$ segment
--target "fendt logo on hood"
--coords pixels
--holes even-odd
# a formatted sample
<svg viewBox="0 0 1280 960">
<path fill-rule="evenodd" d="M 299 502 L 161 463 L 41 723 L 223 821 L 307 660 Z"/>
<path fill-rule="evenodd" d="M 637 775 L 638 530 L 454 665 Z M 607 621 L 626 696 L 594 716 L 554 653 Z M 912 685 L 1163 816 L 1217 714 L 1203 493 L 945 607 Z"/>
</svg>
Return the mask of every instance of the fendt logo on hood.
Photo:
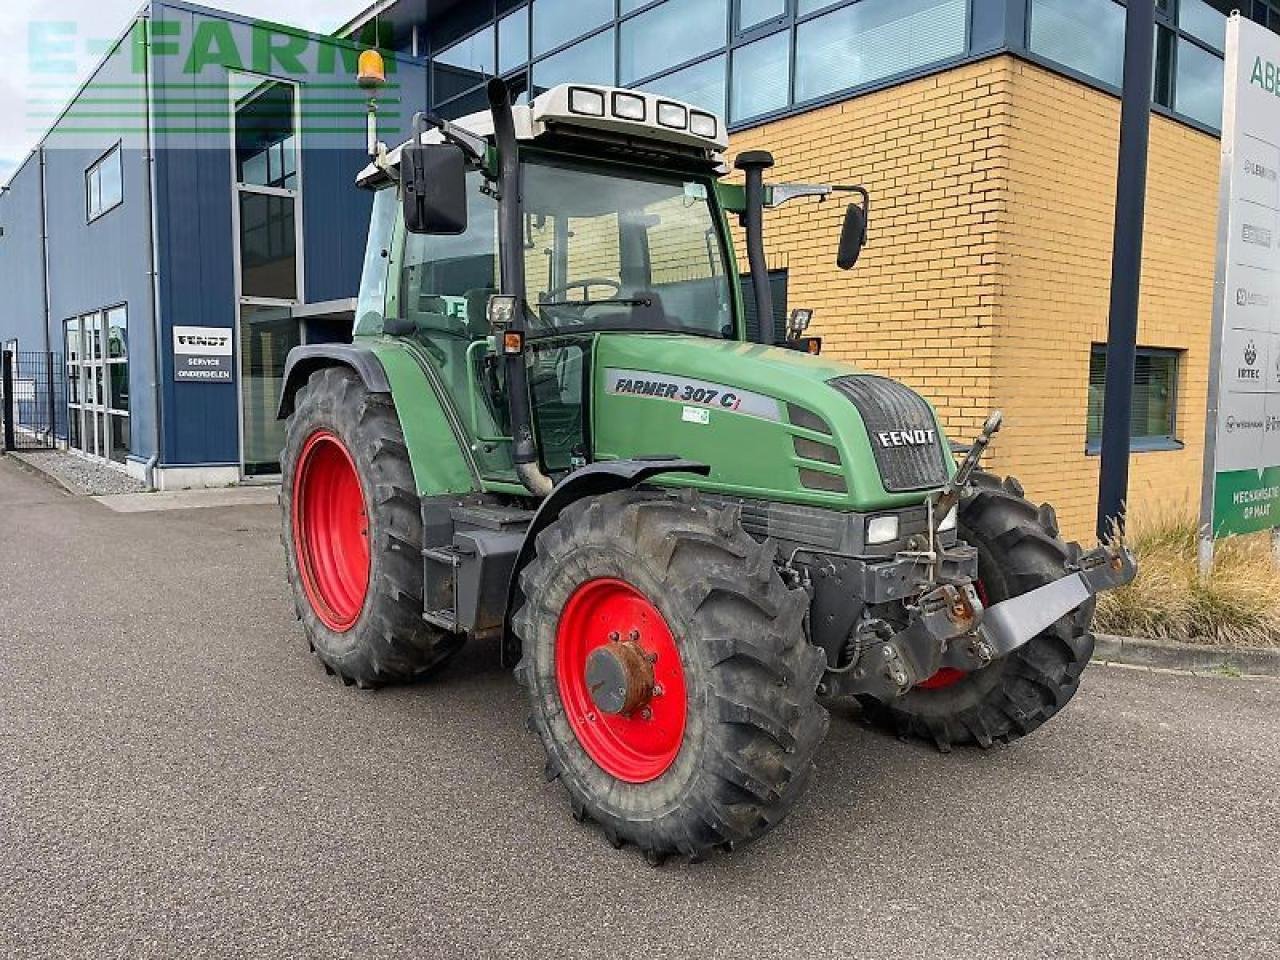
<svg viewBox="0 0 1280 960">
<path fill-rule="evenodd" d="M 876 438 L 882 448 L 912 447 L 933 445 L 936 440 L 936 432 L 932 429 L 912 429 L 910 430 L 903 430 L 881 431 L 876 433 Z"/>
</svg>

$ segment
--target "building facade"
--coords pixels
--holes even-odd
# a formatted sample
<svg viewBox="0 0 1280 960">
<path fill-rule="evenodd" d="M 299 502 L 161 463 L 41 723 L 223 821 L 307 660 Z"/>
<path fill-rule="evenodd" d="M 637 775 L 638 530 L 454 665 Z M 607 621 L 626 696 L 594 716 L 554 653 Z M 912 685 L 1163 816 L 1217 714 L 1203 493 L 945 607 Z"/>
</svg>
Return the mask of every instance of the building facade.
<svg viewBox="0 0 1280 960">
<path fill-rule="evenodd" d="M 55 432 L 70 449 L 117 465 L 161 488 L 220 484 L 277 474 L 281 434 L 274 410 L 286 353 L 299 342 L 347 337 L 364 251 L 370 199 L 353 184 L 366 159 L 365 97 L 353 82 L 360 48 L 356 43 L 256 22 L 181 2 L 154 2 L 139 12 L 0 194 L 0 289 L 6 292 L 0 339 L 22 353 L 51 353 L 62 377 Z M 391 57 L 382 133 L 389 141 L 408 134 L 402 111 L 424 106 L 425 68 L 411 59 Z"/>
<path fill-rule="evenodd" d="M 762 147 L 776 154 L 775 180 L 865 184 L 873 197 L 870 245 L 856 271 L 842 274 L 833 263 L 841 212 L 833 205 L 795 203 L 770 215 L 765 226 L 771 279 L 779 302 L 814 308 L 826 352 L 910 383 L 935 401 L 953 439 L 968 438 L 993 407 L 1005 409 L 1007 426 L 990 454 L 993 469 L 1017 474 L 1033 496 L 1056 503 L 1066 533 L 1091 536 L 1096 491 L 1114 195 L 1125 12 L 1120 0 L 385 0 L 353 16 L 334 42 L 358 48 L 373 39 L 396 54 L 400 126 L 419 104 L 452 119 L 482 108 L 486 77 L 501 75 L 525 98 L 566 79 L 638 87 L 693 101 L 728 117 L 732 153 Z M 283 350 L 304 335 L 306 306 L 354 296 L 367 202 L 349 184 L 362 156 L 363 134 L 350 130 L 343 147 L 311 152 L 303 129 L 299 180 L 291 190 L 232 176 L 231 146 L 171 162 L 170 174 L 157 176 L 161 228 L 181 238 L 159 241 L 160 321 L 129 319 L 131 462 L 153 456 L 154 410 L 160 410 L 161 463 L 213 466 L 240 476 L 271 473 L 270 439 L 254 440 L 248 417 L 266 409 Z M 1200 480 L 1211 312 L 1225 12 L 1233 8 L 1280 31 L 1280 4 L 1271 0 L 1157 0 L 1152 130 L 1131 484 L 1132 508 L 1194 510 Z M 272 296 L 255 297 L 235 254 L 235 196 L 283 190 L 300 210 L 298 281 L 292 289 L 274 288 L 277 270 L 260 273 Z M 237 329 L 237 382 L 219 385 L 174 383 L 164 354 L 177 316 Z M 31 160 L 0 202 L 0 219 L 35 216 L 28 185 L 39 177 Z M 54 345 L 70 317 L 140 295 L 122 290 L 84 304 L 59 301 L 49 312 Z M 30 276 L 39 251 L 5 249 L 0 269 Z M 102 154 L 87 150 L 66 161 L 67 175 L 82 179 Z M 158 375 L 134 372 L 138 349 L 159 355 Z M 325 98 L 304 80 L 294 86 L 301 104 Z M 192 284 L 211 292 L 188 310 Z M 155 379 L 163 385 L 153 402 L 140 397 Z M 191 18 L 221 16 L 173 4 Z M 253 347 L 259 325 L 270 348 Z M 341 322 L 315 335 L 340 336 Z M 63 283 L 50 266 L 51 290 Z"/>
</svg>

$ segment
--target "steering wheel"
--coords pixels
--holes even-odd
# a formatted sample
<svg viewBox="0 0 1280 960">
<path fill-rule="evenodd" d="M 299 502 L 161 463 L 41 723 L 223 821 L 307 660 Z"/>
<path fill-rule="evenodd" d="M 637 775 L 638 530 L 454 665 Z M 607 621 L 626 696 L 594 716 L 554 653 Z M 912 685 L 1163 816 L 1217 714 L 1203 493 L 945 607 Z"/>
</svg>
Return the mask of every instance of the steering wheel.
<svg viewBox="0 0 1280 960">
<path fill-rule="evenodd" d="M 585 307 L 590 305 L 588 294 L 590 288 L 600 286 L 611 287 L 609 298 L 617 297 L 623 287 L 620 279 L 604 277 L 593 277 L 569 282 L 544 293 L 544 301 L 558 301 L 552 304 L 556 307 L 566 306 L 577 307 Z M 582 289 L 583 301 L 561 301 L 562 297 L 569 292 L 578 288 Z"/>
</svg>

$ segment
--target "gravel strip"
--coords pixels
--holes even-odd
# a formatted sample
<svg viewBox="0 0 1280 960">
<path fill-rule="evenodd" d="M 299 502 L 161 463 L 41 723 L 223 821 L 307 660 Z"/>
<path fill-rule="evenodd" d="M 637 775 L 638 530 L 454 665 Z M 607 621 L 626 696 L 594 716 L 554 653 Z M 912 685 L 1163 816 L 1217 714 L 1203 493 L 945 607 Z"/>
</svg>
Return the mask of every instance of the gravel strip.
<svg viewBox="0 0 1280 960">
<path fill-rule="evenodd" d="M 14 457 L 57 482 L 76 495 L 98 496 L 144 492 L 148 489 L 144 484 L 114 467 L 62 451 L 14 452 Z"/>
</svg>

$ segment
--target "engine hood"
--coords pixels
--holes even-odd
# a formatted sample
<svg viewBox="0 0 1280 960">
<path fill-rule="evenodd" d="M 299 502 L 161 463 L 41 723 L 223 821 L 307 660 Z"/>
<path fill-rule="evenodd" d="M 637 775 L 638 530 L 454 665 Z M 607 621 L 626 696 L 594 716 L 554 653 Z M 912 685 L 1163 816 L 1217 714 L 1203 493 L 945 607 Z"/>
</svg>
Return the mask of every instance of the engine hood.
<svg viewBox="0 0 1280 960">
<path fill-rule="evenodd" d="M 673 455 L 701 460 L 713 467 L 710 477 L 696 485 L 731 494 L 865 511 L 918 503 L 945 481 L 953 466 L 943 432 L 931 405 L 908 387 L 845 363 L 776 347 L 667 334 L 606 333 L 598 337 L 593 358 L 592 430 L 597 458 Z"/>
</svg>

